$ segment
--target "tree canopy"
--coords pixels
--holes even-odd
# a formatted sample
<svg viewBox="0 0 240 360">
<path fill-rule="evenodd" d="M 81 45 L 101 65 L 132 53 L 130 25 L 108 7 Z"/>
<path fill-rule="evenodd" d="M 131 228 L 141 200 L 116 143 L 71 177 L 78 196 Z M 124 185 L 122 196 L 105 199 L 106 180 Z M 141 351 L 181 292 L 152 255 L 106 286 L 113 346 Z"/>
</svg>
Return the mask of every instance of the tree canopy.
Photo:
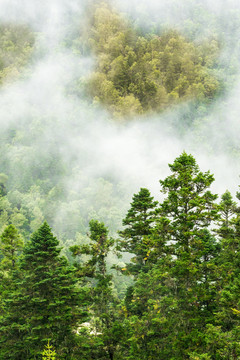
<svg viewBox="0 0 240 360">
<path fill-rule="evenodd" d="M 95 102 L 103 103 L 113 113 L 117 116 L 126 116 L 137 115 L 149 112 L 155 112 L 164 110 L 170 105 L 175 104 L 182 100 L 195 98 L 204 101 L 211 101 L 217 93 L 219 88 L 219 80 L 210 72 L 214 65 L 214 59 L 218 53 L 219 47 L 217 41 L 211 39 L 209 44 L 195 44 L 182 36 L 179 32 L 172 30 L 166 30 L 159 34 L 139 34 L 130 22 L 116 12 L 106 3 L 96 4 L 90 24 L 89 44 L 96 56 L 96 64 L 95 71 L 90 77 L 87 83 L 87 91 L 93 98 Z"/>
<path fill-rule="evenodd" d="M 123 220 L 123 229 L 118 232 L 120 239 L 109 237 L 109 229 L 101 222 L 94 219 L 89 222 L 89 231 L 83 243 L 76 243 L 70 248 L 72 255 L 67 259 L 61 256 L 61 247 L 45 221 L 24 244 L 17 230 L 11 223 L 5 227 L 0 238 L 1 261 L 0 265 L 1 285 L 0 310 L 0 358 L 12 360 L 39 359 L 41 355 L 68 360 L 77 359 L 144 360 L 149 359 L 204 360 L 236 359 L 240 356 L 239 337 L 239 290 L 240 286 L 239 277 L 239 207 L 229 191 L 225 192 L 217 204 L 218 195 L 212 193 L 210 188 L 215 178 L 209 171 L 202 172 L 193 156 L 184 152 L 169 165 L 170 175 L 160 181 L 161 191 L 165 196 L 162 202 L 157 202 L 146 187 L 134 195 L 129 209 Z M 122 260 L 115 258 L 118 263 L 111 267 L 108 260 L 115 250 L 123 255 Z M 119 278 L 126 285 L 124 295 L 118 288 Z"/>
</svg>

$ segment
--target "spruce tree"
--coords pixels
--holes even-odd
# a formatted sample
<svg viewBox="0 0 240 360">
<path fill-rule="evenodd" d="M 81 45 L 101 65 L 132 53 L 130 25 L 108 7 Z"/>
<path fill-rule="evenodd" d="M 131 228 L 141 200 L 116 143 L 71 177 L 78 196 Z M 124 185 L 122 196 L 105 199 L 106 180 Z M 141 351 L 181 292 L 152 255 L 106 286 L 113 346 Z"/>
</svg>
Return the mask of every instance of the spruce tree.
<svg viewBox="0 0 240 360">
<path fill-rule="evenodd" d="M 40 356 L 42 348 L 49 339 L 58 352 L 59 359 L 71 359 L 71 355 L 75 345 L 75 333 L 82 320 L 83 294 L 76 286 L 77 280 L 74 275 L 74 271 L 68 264 L 66 259 L 60 256 L 59 242 L 53 235 L 50 228 L 46 222 L 32 236 L 30 241 L 25 247 L 20 264 L 20 269 L 14 280 L 18 287 L 12 294 L 9 294 L 5 301 L 5 307 L 7 310 L 7 315 L 1 319 L 0 336 L 0 358 L 5 359 L 23 360 L 28 359 L 36 359 Z"/>
<path fill-rule="evenodd" d="M 91 220 L 89 224 L 90 231 L 89 236 L 90 241 L 89 245 L 78 246 L 74 246 L 70 248 L 74 256 L 85 254 L 89 256 L 89 260 L 78 266 L 78 270 L 83 274 L 92 280 L 90 293 L 92 302 L 89 309 L 92 316 L 90 320 L 90 325 L 91 333 L 89 337 L 89 342 L 92 346 L 88 357 L 95 359 L 115 359 L 116 353 L 119 353 L 119 347 L 120 341 L 123 335 L 123 328 L 121 324 L 120 314 L 118 310 L 119 301 L 116 296 L 113 295 L 113 289 L 112 276 L 109 272 L 106 261 L 108 256 L 111 251 L 115 241 L 108 236 L 108 230 L 103 223 L 96 220 Z M 96 335 L 95 340 L 92 335 L 94 332 Z"/>
<path fill-rule="evenodd" d="M 177 327 L 178 336 L 175 345 L 178 350 L 178 358 L 185 357 L 188 351 L 191 351 L 194 346 L 201 341 L 201 334 L 207 323 L 211 321 L 216 299 L 216 267 L 215 260 L 219 252 L 219 248 L 214 237 L 210 231 L 211 225 L 219 218 L 218 207 L 216 203 L 217 195 L 211 193 L 209 188 L 214 180 L 213 175 L 209 171 L 204 173 L 200 171 L 196 161 L 193 156 L 184 152 L 169 166 L 172 174 L 164 180 L 159 182 L 162 186 L 162 191 L 167 194 L 167 198 L 163 202 L 161 206 L 161 214 L 170 220 L 169 230 L 171 235 L 172 248 L 174 257 L 169 274 L 174 281 L 174 290 L 176 294 L 175 298 L 178 310 L 181 320 Z"/>
<path fill-rule="evenodd" d="M 158 261 L 147 274 L 142 272 L 135 285 L 131 302 L 141 316 L 137 320 L 133 318 L 135 332 L 132 350 L 134 356 L 139 359 L 154 358 L 181 360 L 189 358 L 188 354 L 194 351 L 195 347 L 204 346 L 204 333 L 207 323 L 211 323 L 216 304 L 216 260 L 219 250 L 219 246 L 211 232 L 211 226 L 218 218 L 218 207 L 215 201 L 218 197 L 208 190 L 215 177 L 208 172 L 201 172 L 193 156 L 184 152 L 169 166 L 172 174 L 160 182 L 163 193 L 167 195 L 160 207 L 159 218 L 156 222 L 158 231 L 158 240 L 161 245 L 164 239 L 169 240 L 166 244 L 167 250 L 164 256 L 159 257 Z M 157 238 L 154 245 L 157 246 Z"/>
<path fill-rule="evenodd" d="M 42 360 L 56 360 L 56 353 L 54 349 L 53 351 L 53 346 L 50 345 L 48 340 L 48 344 L 45 347 L 42 353 Z"/>
<path fill-rule="evenodd" d="M 136 276 L 137 277 L 138 273 L 145 268 L 149 255 L 149 250 L 151 246 L 150 236 L 156 220 L 156 208 L 158 203 L 151 195 L 149 190 L 145 188 L 141 188 L 138 194 L 134 194 L 132 200 L 130 209 L 128 211 L 126 216 L 123 221 L 123 225 L 125 226 L 125 229 L 119 232 L 121 239 L 119 243 L 121 250 L 129 253 L 134 254 L 130 264 L 127 264 L 127 272 Z"/>
<path fill-rule="evenodd" d="M 215 310 L 215 318 L 214 325 L 209 326 L 207 334 L 208 346 L 208 353 L 213 357 L 224 359 L 238 359 L 240 355 L 240 339 L 239 335 L 240 327 L 240 302 L 239 300 L 240 286 L 240 218 L 239 209 L 230 192 L 226 191 L 222 196 L 220 204 L 220 209 L 221 217 L 219 223 L 219 227 L 217 230 L 221 247 L 220 255 L 218 261 L 218 289 L 216 301 L 217 307 Z"/>
</svg>

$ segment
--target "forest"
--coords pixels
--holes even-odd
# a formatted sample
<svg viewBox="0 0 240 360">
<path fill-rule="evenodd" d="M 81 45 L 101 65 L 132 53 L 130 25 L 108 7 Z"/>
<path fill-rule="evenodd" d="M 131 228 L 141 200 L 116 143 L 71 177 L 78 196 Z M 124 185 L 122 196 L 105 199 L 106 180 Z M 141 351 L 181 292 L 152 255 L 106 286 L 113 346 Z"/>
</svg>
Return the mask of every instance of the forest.
<svg viewBox="0 0 240 360">
<path fill-rule="evenodd" d="M 238 359 L 240 355 L 239 334 L 239 241 L 240 211 L 230 192 L 226 191 L 217 204 L 218 195 L 211 192 L 210 187 L 215 177 L 209 172 L 201 172 L 194 157 L 184 152 L 169 165 L 171 173 L 166 179 L 160 180 L 161 190 L 165 196 L 163 203 L 158 203 L 147 188 L 142 188 L 134 195 L 129 209 L 123 221 L 123 230 L 119 231 L 117 239 L 111 238 L 105 224 L 93 219 L 89 224 L 88 243 L 74 245 L 69 248 L 75 261 L 70 262 L 60 254 L 59 241 L 54 237 L 48 224 L 44 222 L 25 245 L 15 226 L 10 223 L 1 234 L 1 287 L 0 354 L 2 359 L 37 359 L 48 340 L 52 342 L 45 350 L 51 360 L 55 351 L 57 359 Z M 119 294 L 114 283 L 113 274 L 107 267 L 107 258 L 110 251 L 115 251 L 120 258 L 124 253 L 132 254 L 128 262 L 112 265 L 114 270 L 131 279 L 124 294 Z"/>
<path fill-rule="evenodd" d="M 3 0 L 0 12 L 0 310 L 0 360 L 182 360 L 231 360 L 240 359 L 239 319 L 240 315 L 239 292 L 239 241 L 240 237 L 239 146 L 239 66 L 240 6 L 232 0 L 219 0 L 214 6 L 210 0 L 163 1 L 158 4 L 153 0 L 125 1 L 71 0 L 40 4 Z"/>
</svg>

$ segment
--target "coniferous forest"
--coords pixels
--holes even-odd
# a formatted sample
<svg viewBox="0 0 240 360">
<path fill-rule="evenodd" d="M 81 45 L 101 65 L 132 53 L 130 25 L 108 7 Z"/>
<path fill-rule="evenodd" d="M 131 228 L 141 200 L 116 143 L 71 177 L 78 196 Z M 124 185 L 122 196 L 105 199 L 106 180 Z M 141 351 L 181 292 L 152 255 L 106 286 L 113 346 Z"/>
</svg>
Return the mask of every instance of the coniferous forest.
<svg viewBox="0 0 240 360">
<path fill-rule="evenodd" d="M 231 0 L 185 0 L 181 1 L 128 0 L 63 0 L 48 2 L 1 0 L 0 13 L 0 347 L 0 360 L 240 360 L 240 135 L 239 73 L 240 4 Z"/>
</svg>

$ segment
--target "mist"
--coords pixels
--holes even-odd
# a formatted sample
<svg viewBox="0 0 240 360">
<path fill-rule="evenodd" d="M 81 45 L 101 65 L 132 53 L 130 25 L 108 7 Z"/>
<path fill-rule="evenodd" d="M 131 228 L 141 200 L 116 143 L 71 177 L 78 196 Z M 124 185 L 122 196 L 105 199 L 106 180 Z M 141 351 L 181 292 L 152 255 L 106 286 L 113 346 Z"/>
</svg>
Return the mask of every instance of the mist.
<svg viewBox="0 0 240 360">
<path fill-rule="evenodd" d="M 84 28 L 84 11 L 87 1 L 70 0 L 46 1 L 41 2 L 22 0 L 0 0 L 0 23 L 13 23 L 27 24 L 36 34 L 35 52 L 32 60 L 25 69 L 21 78 L 17 82 L 1 87 L 0 108 L 1 139 L 8 130 L 15 129 L 19 133 L 18 140 L 10 146 L 7 156 L 9 163 L 9 175 L 21 178 L 23 167 L 36 168 L 36 173 L 41 173 L 41 161 L 49 157 L 56 162 L 61 158 L 67 165 L 68 171 L 55 179 L 56 184 L 60 183 L 64 186 L 66 202 L 78 195 L 87 204 L 93 202 L 86 189 L 95 179 L 109 179 L 115 184 L 124 184 L 126 195 L 122 202 L 115 201 L 115 206 L 127 210 L 132 194 L 138 192 L 140 187 L 148 187 L 157 198 L 161 200 L 159 181 L 169 175 L 168 163 L 172 163 L 182 151 L 190 152 L 195 156 L 202 171 L 210 170 L 215 176 L 214 191 L 222 194 L 227 188 L 234 193 L 238 190 L 240 169 L 240 164 L 237 150 L 234 158 L 228 151 L 230 142 L 238 150 L 239 146 L 239 120 L 240 104 L 239 100 L 240 84 L 238 62 L 234 76 L 234 86 L 215 102 L 206 116 L 208 120 L 198 124 L 199 118 L 193 119 L 198 126 L 184 131 L 181 136 L 176 132 L 175 125 L 188 113 L 190 104 L 186 103 L 157 115 L 145 116 L 122 122 L 115 121 L 105 109 L 91 104 L 78 94 L 70 96 L 66 90 L 71 82 L 82 78 L 94 69 L 94 58 L 83 56 L 62 45 L 67 40 L 69 28 L 74 24 L 80 29 Z M 195 2 L 186 0 L 176 5 L 177 1 L 136 1 L 114 0 L 114 6 L 146 27 L 146 18 L 150 19 L 149 27 L 157 23 L 164 27 L 174 26 L 187 34 L 187 19 L 202 15 L 202 27 L 200 32 L 192 34 L 196 41 L 207 35 L 212 36 L 211 29 L 219 30 L 224 17 L 223 29 L 230 37 L 239 40 L 240 28 L 232 28 L 228 21 L 226 8 L 239 12 L 240 4 L 236 1 L 220 1 L 204 0 Z M 223 46 L 220 55 L 224 61 L 232 50 L 231 46 Z M 214 13 L 217 20 L 214 25 L 211 18 L 204 19 L 204 8 Z M 57 220 L 65 210 L 60 207 L 55 215 Z M 21 135 L 26 127 L 29 133 Z M 30 151 L 30 147 L 34 147 L 34 152 Z M 102 192 L 101 183 L 98 191 Z M 237 52 L 234 59 L 239 58 Z"/>
</svg>

